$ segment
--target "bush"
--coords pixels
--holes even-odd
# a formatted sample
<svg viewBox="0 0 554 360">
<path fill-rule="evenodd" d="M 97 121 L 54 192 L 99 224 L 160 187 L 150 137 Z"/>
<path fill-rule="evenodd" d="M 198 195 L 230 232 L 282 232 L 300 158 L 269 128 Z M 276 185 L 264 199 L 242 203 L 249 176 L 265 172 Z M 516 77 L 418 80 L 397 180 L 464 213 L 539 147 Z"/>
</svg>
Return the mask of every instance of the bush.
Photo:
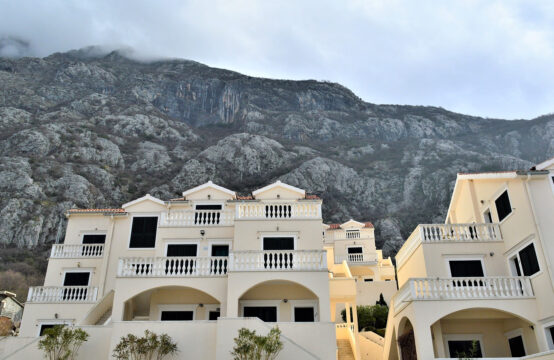
<svg viewBox="0 0 554 360">
<path fill-rule="evenodd" d="M 272 360 L 276 358 L 283 347 L 283 343 L 280 339 L 281 332 L 277 326 L 269 331 L 267 336 L 256 335 L 256 331 L 252 331 L 245 328 L 240 328 L 238 337 L 234 339 L 235 345 L 231 354 L 234 358 L 234 360 Z"/>
<path fill-rule="evenodd" d="M 146 329 L 143 337 L 138 337 L 132 334 L 122 337 L 113 352 L 113 356 L 118 359 L 131 360 L 148 360 L 152 359 L 161 360 L 166 356 L 178 353 L 177 344 L 173 342 L 170 336 L 166 334 L 158 335 Z"/>
<path fill-rule="evenodd" d="M 50 360 L 74 360 L 81 345 L 88 340 L 89 334 L 80 328 L 69 328 L 62 325 L 58 325 L 46 330 L 45 329 L 43 338 L 39 341 L 38 348 L 43 351 L 46 358 Z"/>
<path fill-rule="evenodd" d="M 388 313 L 389 308 L 385 305 L 376 305 L 372 306 L 357 306 L 358 326 L 358 331 L 372 331 L 377 333 L 382 336 L 384 335 L 384 329 L 386 328 Z M 346 321 L 346 310 L 342 310 L 341 315 L 343 321 Z"/>
</svg>

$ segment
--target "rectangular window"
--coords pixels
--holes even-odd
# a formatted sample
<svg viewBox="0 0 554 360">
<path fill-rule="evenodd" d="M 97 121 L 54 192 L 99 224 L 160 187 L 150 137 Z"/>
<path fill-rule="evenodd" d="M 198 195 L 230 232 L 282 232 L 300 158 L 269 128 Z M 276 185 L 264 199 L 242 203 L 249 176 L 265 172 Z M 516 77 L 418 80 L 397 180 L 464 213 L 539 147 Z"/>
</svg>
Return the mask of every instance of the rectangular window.
<svg viewBox="0 0 554 360">
<path fill-rule="evenodd" d="M 519 357 L 524 356 L 526 355 L 522 336 L 518 336 L 508 339 L 508 340 L 512 358 L 513 357 Z"/>
<path fill-rule="evenodd" d="M 229 245 L 212 245 L 211 252 L 211 256 L 228 256 L 229 254 Z"/>
<path fill-rule="evenodd" d="M 460 358 L 464 357 L 475 358 L 481 358 L 482 356 L 481 348 L 479 340 L 449 340 L 448 345 L 449 353 L 450 357 L 455 357 Z"/>
<path fill-rule="evenodd" d="M 452 278 L 453 277 L 483 277 L 484 275 L 482 264 L 481 260 L 449 260 L 449 265 Z"/>
<path fill-rule="evenodd" d="M 42 324 L 40 328 L 39 336 L 43 336 L 44 334 L 45 330 L 50 329 L 57 325 L 63 325 L 61 324 Z"/>
<path fill-rule="evenodd" d="M 506 189 L 495 201 L 495 203 L 499 220 L 500 221 L 501 221 L 505 218 L 512 212 L 512 208 L 510 202 L 508 194 L 508 192 Z"/>
<path fill-rule="evenodd" d="M 257 317 L 265 322 L 277 322 L 277 307 L 273 306 L 245 306 L 243 312 L 245 317 Z"/>
<path fill-rule="evenodd" d="M 294 250 L 294 237 L 263 237 L 263 250 Z"/>
<path fill-rule="evenodd" d="M 130 248 L 154 248 L 155 246 L 156 235 L 157 229 L 158 217 L 134 217 L 131 231 Z"/>
<path fill-rule="evenodd" d="M 105 243 L 106 235 L 104 234 L 87 234 L 83 235 L 82 243 L 85 244 L 103 244 Z"/>
<path fill-rule="evenodd" d="M 491 213 L 489 209 L 487 209 L 484 213 L 484 215 L 483 215 L 485 223 L 491 223 L 493 222 Z"/>
<path fill-rule="evenodd" d="M 548 343 L 550 349 L 553 350 L 554 350 L 554 326 L 549 326 L 551 327 L 546 328 L 547 338 L 549 340 Z"/>
<path fill-rule="evenodd" d="M 373 279 L 371 278 L 365 278 L 364 281 L 367 282 L 373 282 Z"/>
<path fill-rule="evenodd" d="M 192 321 L 193 319 L 193 311 L 162 311 L 161 314 L 161 321 Z"/>
<path fill-rule="evenodd" d="M 297 322 L 313 322 L 315 321 L 315 317 L 314 308 L 312 307 L 295 307 L 294 310 L 294 321 Z"/>
<path fill-rule="evenodd" d="M 519 252 L 519 256 L 522 269 L 525 276 L 530 276 L 536 273 L 540 270 L 537 257 L 533 242 Z"/>
<path fill-rule="evenodd" d="M 220 311 L 210 311 L 209 314 L 209 320 L 217 320 L 220 316 Z"/>
<path fill-rule="evenodd" d="M 65 275 L 63 286 L 88 286 L 89 282 L 90 274 L 90 272 L 66 272 Z"/>
<path fill-rule="evenodd" d="M 348 251 L 348 254 L 361 254 L 363 251 L 362 247 L 349 247 L 347 251 Z"/>
<path fill-rule="evenodd" d="M 195 244 L 169 244 L 168 243 L 167 248 L 166 256 L 171 257 L 193 257 L 197 256 L 197 245 Z"/>
</svg>

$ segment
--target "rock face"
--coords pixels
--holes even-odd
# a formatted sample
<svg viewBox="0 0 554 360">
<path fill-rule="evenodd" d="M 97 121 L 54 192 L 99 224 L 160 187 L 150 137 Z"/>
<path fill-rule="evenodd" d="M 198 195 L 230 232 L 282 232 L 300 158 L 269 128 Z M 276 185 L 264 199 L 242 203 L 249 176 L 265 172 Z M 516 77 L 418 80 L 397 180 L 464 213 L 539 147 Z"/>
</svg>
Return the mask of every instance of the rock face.
<svg viewBox="0 0 554 360">
<path fill-rule="evenodd" d="M 26 247 L 53 241 L 64 229 L 63 211 L 71 207 L 116 207 L 147 192 L 166 199 L 179 196 L 183 190 L 210 180 L 244 194 L 278 179 L 324 197 L 324 221 L 342 221 L 350 218 L 375 221 L 379 245 L 392 255 L 418 222 L 443 222 L 457 171 L 525 168 L 554 155 L 554 115 L 526 121 L 506 121 L 465 116 L 434 107 L 367 104 L 343 86 L 329 82 L 272 80 L 251 77 L 185 60 L 146 62 L 133 61 L 117 52 L 101 55 L 93 49 L 84 49 L 42 58 L 0 59 L 0 243 Z"/>
</svg>

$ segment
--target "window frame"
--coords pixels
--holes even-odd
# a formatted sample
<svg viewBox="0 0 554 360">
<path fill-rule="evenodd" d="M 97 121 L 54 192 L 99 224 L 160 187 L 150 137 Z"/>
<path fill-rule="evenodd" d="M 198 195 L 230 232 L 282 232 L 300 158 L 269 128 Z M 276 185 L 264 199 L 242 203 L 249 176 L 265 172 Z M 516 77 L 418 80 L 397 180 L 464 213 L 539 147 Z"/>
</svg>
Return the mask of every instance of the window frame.
<svg viewBox="0 0 554 360">
<path fill-rule="evenodd" d="M 51 319 L 53 320 L 47 319 L 40 319 L 42 320 L 37 320 L 36 324 L 38 328 L 36 336 L 38 337 L 42 336 L 40 334 L 42 326 L 45 325 L 62 325 L 71 326 L 74 324 L 74 320 L 68 319 Z"/>
<path fill-rule="evenodd" d="M 276 307 L 276 317 L 277 321 L 275 322 L 280 322 L 280 304 L 283 300 L 239 300 L 240 317 L 244 317 L 244 308 L 247 307 Z"/>
<path fill-rule="evenodd" d="M 360 248 L 363 250 L 359 253 L 356 254 L 364 254 L 364 246 L 360 244 L 361 245 L 355 245 L 351 244 L 353 245 L 347 245 L 346 247 L 346 251 L 347 255 L 351 254 L 348 252 L 350 248 Z"/>
<path fill-rule="evenodd" d="M 197 211 L 197 207 L 198 205 L 202 206 L 209 205 L 209 206 L 214 205 L 220 205 L 221 207 L 221 209 L 217 210 L 206 210 L 209 211 L 223 211 L 225 208 L 225 202 L 223 201 L 217 201 L 213 202 L 207 201 L 197 201 L 199 202 L 195 202 L 192 207 L 193 209 L 193 211 Z M 201 210 L 201 209 L 198 211 L 207 211 L 205 210 Z"/>
<path fill-rule="evenodd" d="M 490 224 L 492 224 L 494 223 L 492 214 L 491 207 L 487 206 L 489 207 L 484 208 L 484 209 L 482 212 L 483 222 L 489 224 L 488 220 L 486 216 L 487 212 L 489 214 L 490 218 Z"/>
<path fill-rule="evenodd" d="M 507 184 L 502 187 L 502 189 L 497 192 L 493 198 L 491 208 L 494 208 L 495 213 L 499 224 L 503 224 L 515 211 L 508 187 Z M 510 206 L 511 211 L 501 220 L 500 220 L 497 207 L 496 204 L 496 200 L 501 196 L 506 192 Z"/>
<path fill-rule="evenodd" d="M 525 342 L 525 337 L 524 337 L 522 328 L 518 328 L 504 333 L 509 349 L 509 340 L 518 337 L 522 337 L 523 349 L 525 353 L 525 357 L 528 354 L 527 348 Z"/>
<path fill-rule="evenodd" d="M 65 278 L 67 273 L 89 273 L 88 284 L 86 285 L 79 285 L 81 286 L 85 286 L 89 287 L 91 286 L 92 278 L 94 272 L 94 268 L 64 268 L 62 272 L 61 282 L 62 282 L 61 286 L 64 287 L 63 283 L 65 282 Z M 72 285 L 68 285 L 66 286 L 70 286 Z"/>
<path fill-rule="evenodd" d="M 158 304 L 158 312 L 157 321 L 161 321 L 162 313 L 164 311 L 192 311 L 192 320 L 190 320 L 191 321 L 195 321 L 196 319 L 196 313 L 198 306 L 197 304 Z M 184 321 L 189 321 L 189 320 L 181 320 Z"/>
<path fill-rule="evenodd" d="M 289 300 L 288 302 L 290 303 L 291 309 L 291 322 L 296 322 L 295 317 L 295 308 L 298 307 L 312 307 L 314 310 L 314 323 L 319 321 L 319 317 L 318 300 L 314 299 L 312 300 Z"/>
<path fill-rule="evenodd" d="M 227 245 L 229 248 L 229 255 L 232 251 L 232 244 L 233 244 L 232 240 L 211 240 L 213 241 L 208 241 L 208 247 L 209 255 L 211 258 L 212 248 L 215 245 Z"/>
<path fill-rule="evenodd" d="M 508 268 L 512 276 L 518 276 L 516 271 L 514 275 L 513 259 L 517 257 L 520 272 L 522 277 L 526 276 L 524 273 L 523 268 L 521 264 L 521 259 L 519 255 L 519 252 L 531 244 L 533 244 L 537 261 L 539 267 L 539 271 L 531 275 L 527 276 L 531 279 L 533 279 L 541 274 L 542 274 L 544 267 L 539 257 L 539 253 L 535 239 L 531 237 L 531 239 L 523 241 L 516 246 L 509 252 L 505 255 L 508 263 Z"/>
<path fill-rule="evenodd" d="M 542 325 L 543 331 L 547 345 L 549 350 L 554 350 L 554 334 L 551 334 L 550 331 L 551 328 L 554 328 L 554 320 L 552 320 Z"/>
<path fill-rule="evenodd" d="M 149 250 L 147 251 L 155 250 L 157 246 L 158 242 L 158 230 L 160 226 L 160 219 L 161 217 L 159 213 L 141 213 L 139 214 L 135 214 L 131 215 L 131 219 L 129 227 L 129 237 L 127 246 L 127 250 L 129 250 L 136 251 L 136 250 L 140 251 Z M 131 247 L 132 229 L 135 216 L 136 217 L 157 217 L 156 234 L 154 241 L 154 246 L 152 247 L 139 247 L 141 248 L 135 247 Z"/>
<path fill-rule="evenodd" d="M 476 254 L 474 255 L 453 255 L 445 256 L 444 258 L 448 276 L 450 278 L 454 278 L 452 275 L 450 265 L 450 261 L 474 261 L 478 260 L 481 262 L 481 266 L 483 271 L 483 276 L 481 277 L 487 277 L 487 273 L 484 260 L 485 255 L 484 254 L 480 255 Z"/>
<path fill-rule="evenodd" d="M 208 321 L 218 321 L 216 320 L 209 320 L 209 313 L 212 311 L 219 311 L 220 313 L 220 317 L 223 317 L 221 309 L 222 308 L 220 304 L 204 304 L 205 314 L 205 320 Z"/>
<path fill-rule="evenodd" d="M 483 339 L 483 334 L 444 334 L 443 339 L 445 354 L 451 358 L 456 355 L 451 354 L 448 345 L 448 341 L 473 341 L 478 340 L 482 356 L 483 358 L 487 357 L 484 350 Z"/>
<path fill-rule="evenodd" d="M 80 244 L 83 245 L 95 245 L 93 244 L 84 244 L 84 236 L 89 235 L 104 235 L 105 237 L 105 241 L 103 244 L 105 245 L 108 239 L 107 236 L 107 231 L 88 231 L 80 233 Z M 98 244 L 100 244 L 99 242 Z"/>
<path fill-rule="evenodd" d="M 187 240 L 183 240 L 179 241 L 175 240 L 170 240 L 172 241 L 168 241 L 164 242 L 164 257 L 168 257 L 167 253 L 168 251 L 168 246 L 171 245 L 196 245 L 197 247 L 197 253 L 196 257 L 199 257 L 200 247 L 200 241 L 198 240 L 190 240 L 192 241 Z"/>
<path fill-rule="evenodd" d="M 287 237 L 292 237 L 293 239 L 293 249 L 291 250 L 284 250 L 287 251 L 294 251 L 298 250 L 297 247 L 297 242 L 298 234 L 296 233 L 285 232 L 281 233 L 274 232 L 270 233 L 266 233 L 260 234 L 260 250 L 263 251 L 278 251 L 276 250 L 264 250 L 264 240 L 265 238 L 269 238 L 280 237 L 280 238 Z"/>
</svg>

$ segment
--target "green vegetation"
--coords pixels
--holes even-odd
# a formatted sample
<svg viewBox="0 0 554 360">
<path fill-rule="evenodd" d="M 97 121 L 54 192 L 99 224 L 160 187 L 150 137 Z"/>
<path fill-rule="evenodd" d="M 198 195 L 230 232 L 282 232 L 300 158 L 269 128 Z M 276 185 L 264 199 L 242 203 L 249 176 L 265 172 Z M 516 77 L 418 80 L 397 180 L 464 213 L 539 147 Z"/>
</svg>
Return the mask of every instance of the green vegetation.
<svg viewBox="0 0 554 360">
<path fill-rule="evenodd" d="M 89 334 L 80 328 L 70 328 L 62 325 L 58 325 L 44 331 L 44 335 L 39 342 L 38 346 L 48 360 L 74 360 L 82 344 L 88 340 Z"/>
<path fill-rule="evenodd" d="M 282 349 L 284 345 L 280 339 L 281 332 L 277 326 L 269 331 L 267 336 L 256 335 L 256 331 L 254 331 L 244 328 L 239 329 L 239 333 L 238 337 L 234 339 L 235 345 L 231 354 L 235 360 L 274 360 Z"/>
<path fill-rule="evenodd" d="M 113 352 L 113 356 L 117 359 L 132 360 L 151 360 L 153 359 L 160 360 L 164 358 L 168 355 L 172 355 L 178 353 L 177 345 L 169 335 L 165 334 L 158 335 L 155 333 L 148 330 L 145 330 L 144 336 L 141 337 L 131 334 L 121 338 L 119 343 L 116 346 Z"/>
<path fill-rule="evenodd" d="M 43 284 L 44 276 L 46 272 L 47 262 L 47 256 L 43 255 L 47 250 L 47 246 L 38 246 L 33 249 L 20 249 L 14 246 L 6 246 L 0 248 L 0 282 L 1 286 L 0 290 L 6 290 L 15 293 L 19 301 L 26 301 L 29 286 L 38 286 Z"/>
<path fill-rule="evenodd" d="M 385 330 L 387 322 L 388 312 L 389 311 L 388 306 L 377 304 L 373 306 L 357 306 L 358 326 L 358 331 L 373 331 L 381 336 L 385 336 Z M 344 322 L 346 320 L 346 311 L 342 309 L 341 316 Z"/>
</svg>

